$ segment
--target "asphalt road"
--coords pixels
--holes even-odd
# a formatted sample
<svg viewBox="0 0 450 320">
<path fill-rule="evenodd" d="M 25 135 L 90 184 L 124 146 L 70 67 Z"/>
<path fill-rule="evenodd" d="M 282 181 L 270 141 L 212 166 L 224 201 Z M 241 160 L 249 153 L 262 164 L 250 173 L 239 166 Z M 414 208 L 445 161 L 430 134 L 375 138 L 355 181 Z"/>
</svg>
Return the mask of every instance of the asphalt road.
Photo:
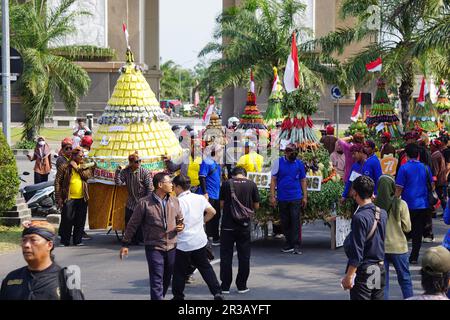
<svg viewBox="0 0 450 320">
<path fill-rule="evenodd" d="M 283 244 L 282 240 L 267 240 L 257 241 L 252 244 L 251 272 L 248 284 L 250 292 L 241 295 L 236 292 L 236 287 L 232 284 L 231 293 L 225 298 L 240 300 L 264 300 L 268 299 L 281 300 L 348 300 L 348 292 L 343 291 L 340 286 L 340 280 L 345 270 L 346 260 L 343 249 L 331 250 L 329 228 L 318 222 L 304 226 L 303 255 L 284 254 L 279 251 Z M 55 252 L 57 262 L 61 265 L 78 265 L 81 269 L 82 287 L 87 299 L 104 300 L 149 300 L 149 290 L 148 270 L 143 247 L 131 247 L 129 257 L 122 261 L 118 258 L 120 246 L 114 234 L 106 235 L 106 230 L 88 232 L 94 239 L 86 242 L 86 247 L 56 247 Z M 16 252 L 0 255 L 0 279 L 4 278 L 8 272 L 24 265 L 20 250 Z M 185 286 L 186 299 L 208 300 L 212 298 L 200 275 L 195 273 L 196 283 Z M 434 219 L 436 239 L 436 244 L 424 244 L 422 250 L 441 242 L 447 228 L 440 219 Z M 401 292 L 396 280 L 395 273 L 391 267 L 391 299 L 401 299 Z M 419 266 L 411 266 L 415 292 L 421 293 L 420 284 Z M 219 262 L 214 260 L 214 270 L 219 276 Z M 237 271 L 237 260 L 235 256 L 233 263 L 234 277 Z M 215 257 L 219 258 L 219 247 L 214 247 Z M 172 297 L 169 289 L 168 300 Z"/>
</svg>

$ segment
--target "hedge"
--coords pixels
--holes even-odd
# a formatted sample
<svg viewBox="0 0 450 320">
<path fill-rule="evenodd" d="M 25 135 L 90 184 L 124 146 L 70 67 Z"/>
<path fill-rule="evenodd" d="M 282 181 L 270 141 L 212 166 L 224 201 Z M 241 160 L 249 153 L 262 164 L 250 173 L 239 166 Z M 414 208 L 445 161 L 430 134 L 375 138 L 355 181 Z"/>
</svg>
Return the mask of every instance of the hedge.
<svg viewBox="0 0 450 320">
<path fill-rule="evenodd" d="M 19 181 L 15 157 L 4 136 L 1 132 L 0 134 L 0 215 L 5 211 L 11 208 L 15 205 L 16 197 L 19 191 L 20 179 Z"/>
</svg>

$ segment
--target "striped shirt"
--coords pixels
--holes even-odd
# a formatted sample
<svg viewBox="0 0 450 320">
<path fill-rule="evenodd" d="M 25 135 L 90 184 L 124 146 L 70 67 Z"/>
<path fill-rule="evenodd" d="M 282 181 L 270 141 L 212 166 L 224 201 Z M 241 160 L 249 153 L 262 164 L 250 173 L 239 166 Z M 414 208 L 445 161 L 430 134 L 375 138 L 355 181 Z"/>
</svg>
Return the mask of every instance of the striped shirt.
<svg viewBox="0 0 450 320">
<path fill-rule="evenodd" d="M 115 175 L 115 183 L 118 185 L 126 185 L 128 190 L 128 198 L 126 206 L 129 210 L 134 210 L 139 200 L 143 197 L 150 195 L 152 188 L 150 174 L 150 172 L 142 167 L 139 168 L 139 169 L 133 172 L 130 167 L 122 170 L 117 169 Z"/>
</svg>

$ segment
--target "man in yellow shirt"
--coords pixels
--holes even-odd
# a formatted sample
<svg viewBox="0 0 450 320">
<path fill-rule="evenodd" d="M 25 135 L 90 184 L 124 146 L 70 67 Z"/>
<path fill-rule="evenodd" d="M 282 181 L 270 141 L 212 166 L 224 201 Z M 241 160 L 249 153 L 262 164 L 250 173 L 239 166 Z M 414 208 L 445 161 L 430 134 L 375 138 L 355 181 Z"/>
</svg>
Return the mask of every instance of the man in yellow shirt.
<svg viewBox="0 0 450 320">
<path fill-rule="evenodd" d="M 61 165 L 58 169 L 55 180 L 55 196 L 58 207 L 62 210 L 60 228 L 61 244 L 65 246 L 69 246 L 73 228 L 73 244 L 76 246 L 82 245 L 82 236 L 87 215 L 88 187 L 87 180 L 93 176 L 93 170 L 95 166 L 89 168 L 82 166 L 83 156 L 83 152 L 81 148 L 77 147 L 72 152 L 70 161 Z"/>
<path fill-rule="evenodd" d="M 236 166 L 242 167 L 248 172 L 261 172 L 264 161 L 264 157 L 258 154 L 257 154 L 255 150 L 250 151 L 250 148 L 254 148 L 254 144 L 251 142 L 246 142 L 245 145 L 244 150 L 245 154 L 239 158 Z"/>
</svg>

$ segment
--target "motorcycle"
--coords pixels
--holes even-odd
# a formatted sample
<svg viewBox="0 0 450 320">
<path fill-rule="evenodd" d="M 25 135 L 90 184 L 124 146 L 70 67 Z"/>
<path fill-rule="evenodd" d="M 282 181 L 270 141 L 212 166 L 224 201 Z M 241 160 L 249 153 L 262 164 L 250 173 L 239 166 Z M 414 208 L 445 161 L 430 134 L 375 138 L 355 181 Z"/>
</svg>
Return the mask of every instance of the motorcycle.
<svg viewBox="0 0 450 320">
<path fill-rule="evenodd" d="M 26 186 L 20 189 L 20 193 L 24 198 L 28 206 L 31 210 L 33 216 L 45 217 L 50 214 L 60 214 L 60 211 L 57 209 L 56 204 L 55 195 L 54 180 L 44 182 L 32 185 Z M 23 172 L 23 175 L 29 175 L 29 172 Z M 22 177 L 20 180 L 25 181 Z"/>
</svg>

